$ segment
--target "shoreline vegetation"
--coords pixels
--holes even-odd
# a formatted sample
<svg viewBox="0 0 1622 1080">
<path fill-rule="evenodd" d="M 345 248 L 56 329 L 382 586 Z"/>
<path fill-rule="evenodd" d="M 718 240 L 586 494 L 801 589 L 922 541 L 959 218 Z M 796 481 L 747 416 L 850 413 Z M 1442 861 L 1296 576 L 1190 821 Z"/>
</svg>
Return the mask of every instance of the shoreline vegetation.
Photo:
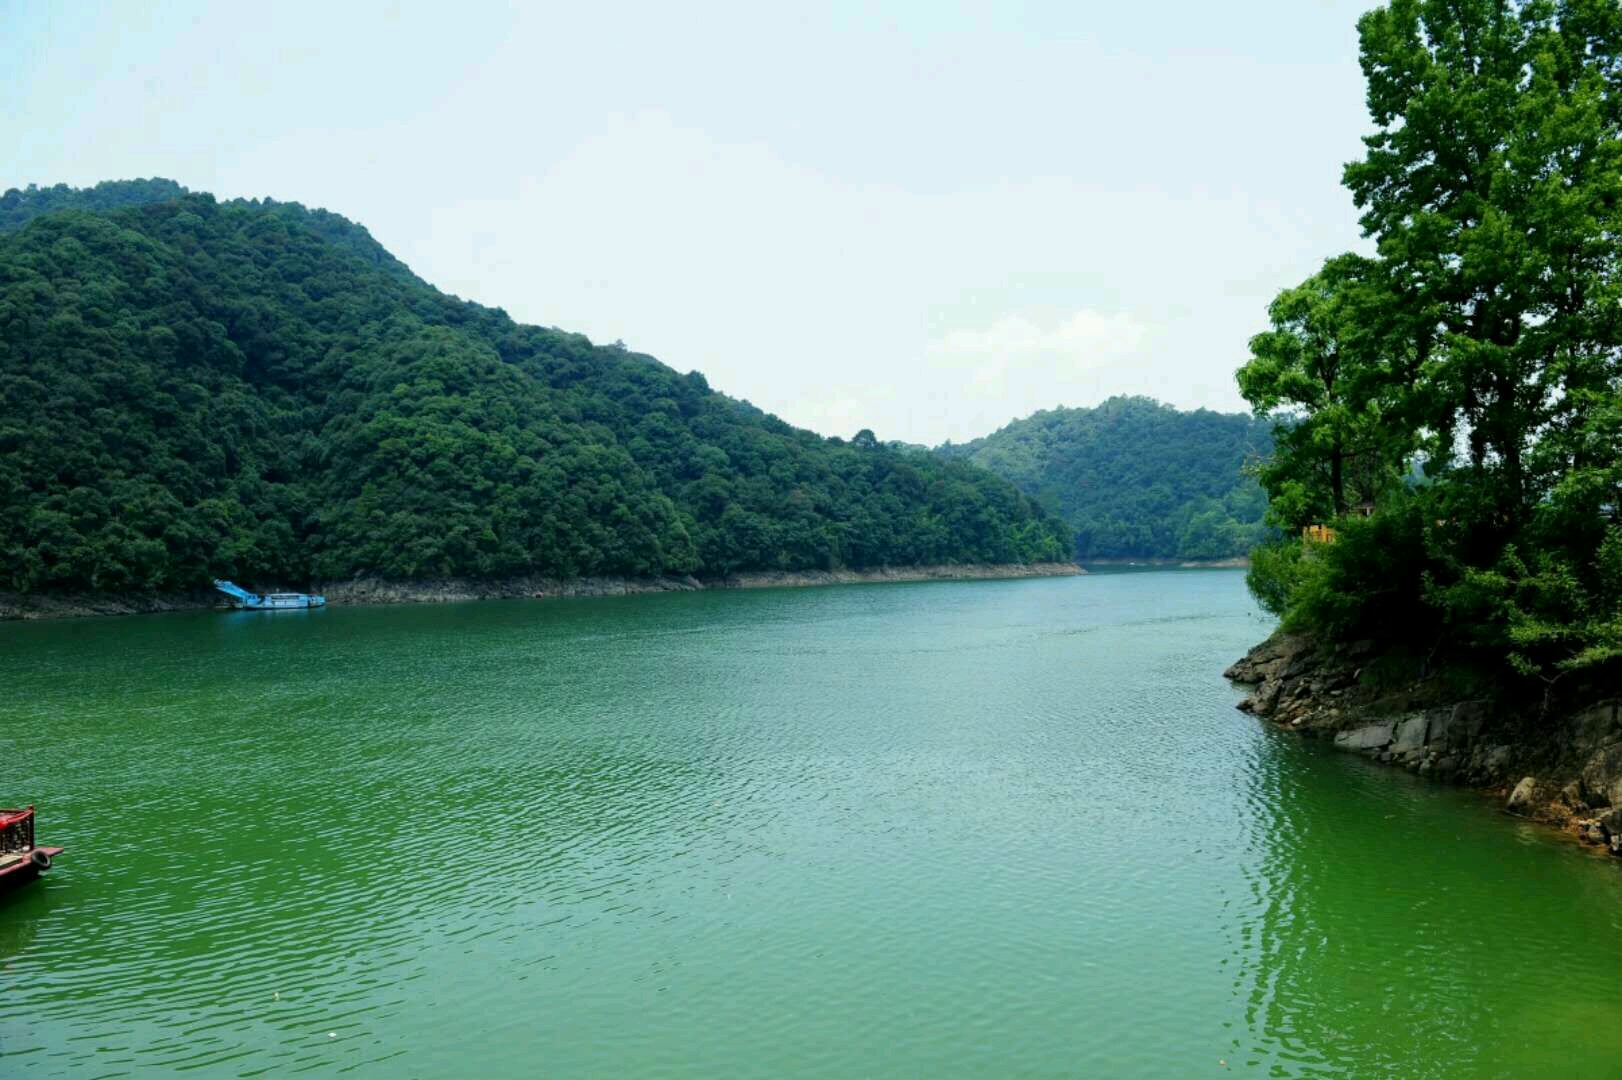
<svg viewBox="0 0 1622 1080">
<path fill-rule="evenodd" d="M 907 566 L 856 570 L 744 571 L 705 580 L 691 576 L 623 577 L 609 576 L 564 578 L 525 576 L 486 581 L 458 578 L 404 582 L 364 578 L 326 585 L 322 591 L 330 606 L 408 603 L 444 603 L 494 599 L 548 599 L 597 597 L 724 589 L 786 588 L 858 584 L 969 580 L 996 580 L 1085 575 L 1086 571 L 1074 562 L 1040 562 L 1023 564 L 972 564 Z M 211 589 L 146 595 L 87 593 L 35 594 L 0 593 L 0 621 L 143 614 L 225 608 L 221 595 Z"/>
<path fill-rule="evenodd" d="M 1202 559 L 1187 559 L 1154 557 L 1144 558 L 1083 558 L 1077 561 L 1083 566 L 1110 567 L 1139 567 L 1193 569 L 1248 569 L 1251 565 L 1248 556 L 1234 556 L 1222 558 Z"/>
</svg>

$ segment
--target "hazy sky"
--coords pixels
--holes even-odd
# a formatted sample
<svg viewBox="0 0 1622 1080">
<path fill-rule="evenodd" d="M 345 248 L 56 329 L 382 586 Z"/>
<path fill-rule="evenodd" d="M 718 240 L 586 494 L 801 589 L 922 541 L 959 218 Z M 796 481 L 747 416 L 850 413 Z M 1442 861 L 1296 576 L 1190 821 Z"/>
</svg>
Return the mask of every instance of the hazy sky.
<svg viewBox="0 0 1622 1080">
<path fill-rule="evenodd" d="M 223 197 L 271 195 L 351 216 L 435 286 L 533 321 L 625 343 L 799 424 L 833 435 L 871 426 L 881 438 L 925 442 L 976 437 L 1042 407 L 1092 404 L 1113 393 L 1144 393 L 1184 407 L 1241 408 L 1231 377 L 1274 292 L 1311 272 L 1323 257 L 1359 244 L 1355 210 L 1338 180 L 1366 128 L 1354 20 L 1373 0 L 1156 0 L 977 5 L 570 4 L 503 5 L 374 3 L 92 4 L 0 0 L 0 144 L 8 155 L 0 187 L 159 175 Z"/>
</svg>

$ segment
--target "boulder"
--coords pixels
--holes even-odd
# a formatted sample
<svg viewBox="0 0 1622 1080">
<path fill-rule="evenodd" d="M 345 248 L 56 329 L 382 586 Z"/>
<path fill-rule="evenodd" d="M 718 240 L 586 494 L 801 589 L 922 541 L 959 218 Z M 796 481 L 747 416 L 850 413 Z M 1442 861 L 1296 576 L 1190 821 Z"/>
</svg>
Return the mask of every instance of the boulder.
<svg viewBox="0 0 1622 1080">
<path fill-rule="evenodd" d="M 1590 806 L 1622 805 L 1622 744 L 1611 744 L 1600 749 L 1591 756 L 1581 771 L 1580 781 L 1584 799 Z"/>
<path fill-rule="evenodd" d="M 1582 819 L 1575 822 L 1580 840 L 1585 843 L 1598 846 L 1606 846 L 1608 842 L 1608 836 L 1603 827 L 1597 819 Z"/>
<path fill-rule="evenodd" d="M 1396 724 L 1392 750 L 1396 753 L 1410 753 L 1421 749 L 1426 745 L 1429 717 L 1423 714 L 1418 714 L 1404 719 Z"/>
<path fill-rule="evenodd" d="M 1301 652 L 1310 650 L 1311 643 L 1308 638 L 1277 635 L 1251 649 L 1249 653 L 1229 667 L 1224 674 L 1226 678 L 1242 683 L 1257 684 L 1280 673 Z"/>
<path fill-rule="evenodd" d="M 1432 719 L 1429 734 L 1431 742 L 1444 741 L 1456 748 L 1466 748 L 1480 735 L 1488 714 L 1489 703 L 1482 701 L 1469 701 L 1456 704 L 1451 709 L 1440 711 Z"/>
<path fill-rule="evenodd" d="M 1480 774 L 1485 778 L 1496 778 L 1502 774 L 1508 765 L 1513 753 L 1512 748 L 1506 745 L 1499 744 L 1485 748 L 1480 756 Z"/>
<path fill-rule="evenodd" d="M 1622 808 L 1614 808 L 1606 813 L 1601 815 L 1596 819 L 1596 823 L 1607 839 L 1622 836 Z"/>
<path fill-rule="evenodd" d="M 1280 676 L 1285 679 L 1297 679 L 1301 676 L 1318 668 L 1321 663 L 1320 658 L 1310 650 L 1303 650 L 1289 657 L 1283 664 Z"/>
<path fill-rule="evenodd" d="M 1618 738 L 1618 707 L 1616 702 L 1606 702 L 1591 707 L 1573 716 L 1570 721 L 1573 740 L 1580 746 L 1597 747 Z"/>
<path fill-rule="evenodd" d="M 1334 744 L 1338 749 L 1360 752 L 1372 752 L 1382 750 L 1391 743 L 1395 726 L 1395 722 L 1383 722 L 1364 726 L 1339 732 L 1335 737 Z"/>
<path fill-rule="evenodd" d="M 1530 813 L 1534 807 L 1537 791 L 1537 782 L 1534 777 L 1528 776 L 1519 781 L 1511 793 L 1506 804 L 1506 809 L 1512 813 L 1525 815 Z"/>
</svg>

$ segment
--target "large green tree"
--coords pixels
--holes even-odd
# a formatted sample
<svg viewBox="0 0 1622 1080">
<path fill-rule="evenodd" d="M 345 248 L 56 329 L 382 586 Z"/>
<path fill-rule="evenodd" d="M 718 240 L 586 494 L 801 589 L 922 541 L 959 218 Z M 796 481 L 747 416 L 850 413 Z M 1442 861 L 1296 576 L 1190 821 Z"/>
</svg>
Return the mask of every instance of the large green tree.
<svg viewBox="0 0 1622 1080">
<path fill-rule="evenodd" d="M 1274 434 L 1277 451 L 1257 472 L 1270 494 L 1272 519 L 1290 529 L 1344 515 L 1351 507 L 1372 503 L 1397 481 L 1410 444 L 1386 415 L 1395 405 L 1391 391 L 1401 380 L 1387 361 L 1397 350 L 1382 310 L 1391 299 L 1378 263 L 1349 253 L 1329 260 L 1317 275 L 1279 295 L 1268 309 L 1273 328 L 1251 338 L 1252 359 L 1236 373 L 1240 391 L 1258 415 L 1277 418 Z"/>
<path fill-rule="evenodd" d="M 1289 497 L 1283 479 L 1307 473 L 1364 418 L 1374 418 L 1384 454 L 1416 453 L 1426 478 L 1382 487 L 1382 524 L 1346 530 L 1340 542 L 1306 563 L 1268 556 L 1262 563 L 1297 567 L 1300 589 L 1258 588 L 1302 622 L 1350 632 L 1401 623 L 1539 675 L 1604 662 L 1622 646 L 1622 585 L 1616 569 L 1622 495 L 1617 468 L 1617 405 L 1622 384 L 1622 5 L 1616 0 L 1393 0 L 1358 22 L 1372 124 L 1363 159 L 1346 166 L 1345 179 L 1377 250 L 1351 291 L 1321 276 L 1275 303 L 1275 324 L 1240 377 L 1257 406 L 1294 405 L 1298 430 L 1329 435 L 1282 439 L 1269 473 L 1274 495 Z M 1285 373 L 1322 370 L 1327 355 L 1361 375 L 1347 393 L 1289 394 Z M 1386 586 L 1395 579 L 1412 598 L 1408 611 Z M 1350 319 L 1332 312 L 1343 295 Z"/>
<path fill-rule="evenodd" d="M 1622 323 L 1619 235 L 1622 231 L 1622 6 L 1614 0 L 1396 0 L 1360 20 L 1361 56 L 1376 133 L 1366 138 L 1368 155 L 1346 167 L 1345 178 L 1391 277 L 1408 285 L 1398 299 L 1424 361 L 1425 393 L 1413 402 L 1412 420 L 1432 436 L 1439 462 L 1459 465 L 1505 524 L 1514 525 L 1551 492 L 1567 469 L 1581 462 L 1594 407 L 1615 390 Z"/>
</svg>

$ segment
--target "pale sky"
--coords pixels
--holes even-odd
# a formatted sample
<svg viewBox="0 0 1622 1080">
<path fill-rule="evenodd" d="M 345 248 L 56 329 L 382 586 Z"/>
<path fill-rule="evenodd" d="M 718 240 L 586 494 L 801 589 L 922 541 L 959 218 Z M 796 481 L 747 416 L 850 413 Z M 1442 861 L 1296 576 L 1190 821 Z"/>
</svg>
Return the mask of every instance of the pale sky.
<svg viewBox="0 0 1622 1080">
<path fill-rule="evenodd" d="M 1143 393 L 1182 407 L 1243 408 L 1231 378 L 1274 293 L 1360 241 L 1355 210 L 1338 177 L 1367 129 L 1354 20 L 1373 0 L 1157 0 L 1004 4 L 419 4 L 402 3 L 102 4 L 0 0 L 0 187 L 163 175 L 224 198 L 267 196 L 330 209 L 357 221 L 430 283 L 528 321 L 624 342 L 806 428 L 845 436 L 869 426 L 882 438 L 928 443 L 974 438 L 1041 407 L 1091 405 L 1114 393 Z"/>
</svg>

